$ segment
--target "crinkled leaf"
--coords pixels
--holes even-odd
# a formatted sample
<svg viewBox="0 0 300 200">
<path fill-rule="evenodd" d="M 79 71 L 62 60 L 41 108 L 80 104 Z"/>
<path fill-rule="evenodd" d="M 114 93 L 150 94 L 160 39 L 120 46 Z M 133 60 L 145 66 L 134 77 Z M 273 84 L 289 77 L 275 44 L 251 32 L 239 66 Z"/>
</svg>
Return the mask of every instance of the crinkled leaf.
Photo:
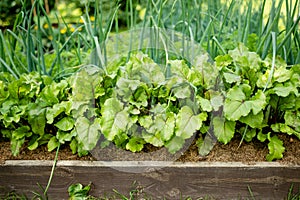
<svg viewBox="0 0 300 200">
<path fill-rule="evenodd" d="M 254 52 L 250 52 L 246 46 L 244 44 L 240 43 L 239 43 L 237 48 L 236 48 L 233 50 L 229 50 L 228 53 L 233 59 L 234 62 L 235 60 L 235 64 L 243 68 L 247 68 L 256 70 L 257 72 L 260 68 L 260 65 L 261 59 L 258 54 L 257 54 Z"/>
<path fill-rule="evenodd" d="M 83 150 L 92 150 L 96 145 L 100 136 L 100 119 L 98 118 L 94 119 L 93 121 L 88 119 L 84 117 L 81 117 L 77 119 L 75 123 L 75 129 L 77 133 L 78 143 L 82 145 Z"/>
<path fill-rule="evenodd" d="M 218 111 L 220 107 L 222 107 L 224 104 L 224 96 L 218 92 L 212 91 L 210 91 L 210 102 L 212 106 L 214 111 Z"/>
<path fill-rule="evenodd" d="M 16 129 L 12 132 L 12 139 L 14 139 L 18 140 L 26 137 L 30 137 L 32 134 L 32 132 L 30 132 L 30 127 L 28 126 L 22 126 Z"/>
<path fill-rule="evenodd" d="M 115 136 L 113 141 L 117 148 L 118 147 L 125 149 L 124 148 L 126 147 L 126 143 L 127 143 L 129 139 L 129 135 L 126 134 L 128 133 L 120 132 L 119 134 Z"/>
<path fill-rule="evenodd" d="M 20 150 L 23 145 L 25 141 L 25 138 L 20 138 L 22 139 L 12 139 L 11 142 L 11 148 L 12 154 L 13 156 L 17 156 L 19 154 Z"/>
<path fill-rule="evenodd" d="M 100 124 L 101 124 L 101 130 L 103 134 L 106 138 L 107 140 L 112 141 L 116 135 L 117 135 L 122 132 L 126 132 L 130 127 L 132 125 L 131 120 L 129 116 L 129 112 L 123 109 L 123 104 L 116 98 L 109 98 L 111 99 L 107 99 L 102 108 L 101 112 L 102 116 Z"/>
<path fill-rule="evenodd" d="M 260 90 L 251 98 L 247 100 L 246 97 L 245 93 L 243 92 L 242 88 L 238 87 L 234 87 L 230 89 L 228 93 L 225 101 L 224 108 L 225 117 L 230 120 L 233 121 L 239 120 L 242 116 L 243 117 L 247 116 L 250 112 L 252 110 L 254 115 L 258 114 L 264 107 L 266 104 L 266 98 L 263 92 Z"/>
<path fill-rule="evenodd" d="M 192 85 L 196 87 L 199 86 L 201 87 L 203 84 L 203 76 L 201 71 L 199 71 L 193 67 L 189 70 L 191 70 L 189 76 L 189 81 Z"/>
<path fill-rule="evenodd" d="M 300 111 L 293 111 L 290 110 L 286 111 L 284 115 L 285 123 L 287 125 L 295 128 L 296 131 L 300 132 Z"/>
<path fill-rule="evenodd" d="M 217 67 L 221 69 L 224 67 L 226 67 L 230 65 L 231 64 L 233 60 L 231 56 L 227 54 L 225 55 L 220 55 L 215 58 L 216 64 Z"/>
<path fill-rule="evenodd" d="M 54 124 L 57 128 L 63 131 L 68 131 L 72 129 L 73 129 L 74 125 L 74 119 L 71 117 L 65 117 L 61 119 L 61 120 Z"/>
<path fill-rule="evenodd" d="M 256 115 L 265 108 L 266 104 L 267 104 L 266 99 L 266 97 L 264 93 L 260 90 L 258 90 L 256 94 L 250 99 L 251 107 L 253 114 Z"/>
<path fill-rule="evenodd" d="M 175 123 L 175 117 L 174 113 L 168 113 L 167 116 L 167 118 L 165 122 L 165 126 L 164 124 L 162 131 L 161 129 L 161 136 L 162 140 L 166 141 L 170 140 L 173 135 L 174 135 Z"/>
<path fill-rule="evenodd" d="M 44 133 L 45 128 L 46 124 L 45 113 L 45 109 L 41 109 L 42 112 L 41 112 L 37 115 L 30 116 L 28 117 L 28 121 L 30 125 L 33 132 L 40 135 L 43 135 Z"/>
<path fill-rule="evenodd" d="M 138 120 L 139 124 L 146 129 L 149 129 L 153 122 L 152 120 L 152 116 L 150 115 L 142 115 L 144 116 L 140 116 Z"/>
<path fill-rule="evenodd" d="M 233 73 L 223 73 L 225 79 L 227 83 L 239 83 L 241 82 L 241 78 L 240 76 Z"/>
<path fill-rule="evenodd" d="M 142 106 L 143 107 L 147 107 L 148 103 L 148 95 L 146 89 L 143 87 L 139 87 L 133 94 L 130 98 L 129 102 L 133 105 L 134 105 L 139 108 Z"/>
<path fill-rule="evenodd" d="M 34 142 L 30 144 L 27 148 L 32 151 L 33 150 L 37 149 L 39 145 L 39 143 L 36 139 Z"/>
<path fill-rule="evenodd" d="M 262 130 L 261 129 L 257 135 L 257 139 L 261 142 L 265 142 L 265 141 L 268 137 L 268 135 L 267 134 L 263 134 Z"/>
<path fill-rule="evenodd" d="M 76 136 L 77 134 L 78 133 L 74 130 L 70 131 L 72 132 L 67 132 L 59 130 L 58 129 L 56 136 L 57 140 L 58 138 L 59 143 L 64 144 L 67 140 L 68 142 L 72 140 L 72 138 Z"/>
<path fill-rule="evenodd" d="M 191 88 L 189 85 L 184 84 L 184 85 L 177 87 L 176 86 L 173 90 L 174 96 L 181 99 L 190 98 L 192 93 Z"/>
<path fill-rule="evenodd" d="M 59 143 L 56 137 L 54 135 L 49 141 L 47 145 L 48 150 L 49 152 L 52 151 L 58 147 Z"/>
<path fill-rule="evenodd" d="M 220 117 L 214 117 L 213 119 L 214 133 L 218 140 L 219 141 L 225 144 L 226 144 L 232 139 L 234 135 L 236 122 L 232 121 L 229 121 L 224 118 Z"/>
<path fill-rule="evenodd" d="M 18 104 L 18 100 L 14 99 L 10 99 L 6 101 L 1 104 L 0 113 L 3 115 L 9 113 L 12 107 Z"/>
<path fill-rule="evenodd" d="M 183 146 L 185 142 L 185 141 L 182 137 L 174 136 L 171 140 L 166 143 L 165 146 L 168 150 L 169 152 L 173 154 L 180 150 Z"/>
<path fill-rule="evenodd" d="M 247 131 L 246 132 L 244 138 L 246 142 L 248 142 L 252 141 L 252 140 L 256 135 L 256 129 L 251 129 Z"/>
<path fill-rule="evenodd" d="M 272 124 L 271 127 L 273 131 L 280 133 L 287 133 L 289 135 L 294 135 L 300 139 L 300 132 L 293 129 L 293 128 L 286 124 L 280 123 L 275 123 L 277 124 Z"/>
<path fill-rule="evenodd" d="M 33 133 L 34 132 L 36 134 L 43 135 L 45 130 L 46 122 L 45 116 L 46 108 L 42 108 L 37 104 L 33 103 L 28 105 L 29 112 L 28 121 L 31 127 Z"/>
<path fill-rule="evenodd" d="M 286 81 L 290 79 L 292 75 L 292 71 L 285 68 L 285 66 L 280 66 L 280 67 L 275 69 L 273 76 L 274 83 L 276 80 L 276 82 L 280 82 L 281 83 Z"/>
<path fill-rule="evenodd" d="M 249 114 L 251 110 L 251 105 L 246 101 L 246 97 L 241 88 L 239 87 L 234 87 L 229 90 L 225 101 L 224 108 L 224 112 L 227 119 L 234 121 L 238 120 L 240 117 L 245 116 Z"/>
<path fill-rule="evenodd" d="M 266 157 L 267 160 L 270 161 L 274 160 L 275 159 L 281 159 L 283 157 L 283 153 L 285 150 L 284 146 L 283 145 L 283 141 L 281 141 L 276 135 L 270 138 L 270 142 L 268 144 L 269 153 Z"/>
<path fill-rule="evenodd" d="M 153 121 L 151 120 L 153 123 L 144 131 L 143 132 L 143 137 L 145 141 L 155 146 L 159 147 L 163 146 L 165 141 L 167 141 L 171 138 L 174 133 L 175 121 L 175 116 L 173 113 L 169 113 L 171 114 L 168 114 L 168 118 L 165 114 L 160 114 L 156 115 Z"/>
<path fill-rule="evenodd" d="M 11 149 L 13 156 L 15 156 L 19 154 L 20 149 L 23 145 L 26 137 L 30 137 L 32 134 L 32 132 L 30 132 L 30 127 L 28 126 L 21 126 L 12 132 L 11 145 Z"/>
<path fill-rule="evenodd" d="M 126 71 L 130 79 L 140 80 L 142 82 L 153 85 L 155 87 L 165 80 L 165 77 L 161 67 L 145 54 L 139 53 L 130 57 L 130 61 L 126 64 Z"/>
<path fill-rule="evenodd" d="M 131 151 L 134 152 L 138 152 L 142 150 L 144 146 L 145 143 L 143 139 L 136 137 L 132 137 L 126 145 L 126 149 Z"/>
<path fill-rule="evenodd" d="M 69 196 L 69 200 L 84 200 L 88 199 L 88 194 L 90 190 L 90 185 L 88 185 L 84 187 L 83 186 L 82 184 L 79 183 L 71 185 L 68 189 Z"/>
<path fill-rule="evenodd" d="M 74 155 L 77 151 L 77 148 L 78 144 L 77 140 L 74 138 L 73 138 L 69 145 L 72 152 Z"/>
<path fill-rule="evenodd" d="M 176 119 L 176 125 L 175 132 L 176 136 L 181 137 L 184 139 L 188 139 L 189 138 L 194 134 L 196 130 L 199 130 L 202 125 L 203 119 L 205 118 L 204 113 L 203 113 L 196 115 L 195 116 L 191 108 L 187 106 L 183 106 L 179 112 Z"/>
<path fill-rule="evenodd" d="M 207 112 L 211 112 L 213 108 L 210 101 L 207 99 L 203 98 L 199 96 L 197 96 L 197 99 L 199 103 L 202 110 Z"/>
<path fill-rule="evenodd" d="M 264 116 L 263 112 L 259 112 L 259 113 L 255 115 L 252 112 L 250 113 L 246 116 L 244 117 L 242 117 L 238 120 L 248 125 L 252 128 L 262 128 L 263 126 L 263 120 Z"/>
<path fill-rule="evenodd" d="M 201 80 L 202 84 L 203 87 L 208 89 L 215 88 L 216 86 L 216 81 L 219 75 L 219 71 L 215 65 L 211 63 L 210 63 L 208 54 L 204 54 L 198 57 L 197 57 L 195 62 L 196 64 L 194 69 L 202 73 L 202 76 L 203 80 Z"/>
<path fill-rule="evenodd" d="M 68 115 L 70 114 L 72 105 L 70 101 L 63 101 L 57 104 L 54 104 L 53 107 L 48 107 L 46 112 L 46 116 L 47 122 L 48 124 L 52 124 L 55 118 L 59 115 L 64 112 Z"/>
<path fill-rule="evenodd" d="M 273 82 L 268 82 L 268 81 L 270 74 L 270 70 L 265 70 L 267 71 L 263 74 L 260 72 L 257 74 L 258 78 L 256 82 L 257 87 L 262 88 L 271 88 L 273 84 L 271 83 Z"/>
<path fill-rule="evenodd" d="M 185 61 L 181 60 L 171 60 L 169 61 L 171 72 L 172 72 L 172 76 L 175 76 L 180 78 L 181 79 L 189 81 L 190 77 L 190 68 L 186 65 Z"/>
<path fill-rule="evenodd" d="M 7 83 L 6 85 L 3 81 L 0 80 L 0 104 L 2 104 L 9 96 L 9 92 L 7 87 Z"/>
<path fill-rule="evenodd" d="M 158 147 L 162 147 L 164 145 L 164 141 L 162 140 L 160 132 L 153 133 L 149 133 L 145 131 L 144 130 L 142 136 L 145 141 L 146 142 L 153 145 L 154 146 Z"/>
<path fill-rule="evenodd" d="M 277 95 L 282 97 L 286 97 L 291 93 L 293 93 L 297 95 L 298 94 L 298 90 L 292 83 L 288 82 L 287 83 L 281 84 L 276 84 L 272 90 L 270 91 L 272 91 Z"/>
<path fill-rule="evenodd" d="M 143 83 L 138 80 L 132 80 L 121 77 L 120 77 L 117 82 L 116 84 L 117 88 L 117 94 L 121 96 L 124 99 L 128 101 L 133 94 L 135 90 L 139 87 L 143 85 Z"/>
<path fill-rule="evenodd" d="M 100 95 L 98 92 L 100 86 L 103 80 L 103 76 L 102 76 L 100 71 L 99 68 L 95 67 L 86 67 L 81 70 L 75 74 L 74 74 L 70 80 L 70 84 L 72 89 L 72 95 L 70 99 L 72 103 L 72 109 L 74 110 L 78 110 L 80 106 L 85 105 L 87 105 L 91 107 L 91 108 L 96 106 L 93 103 L 96 97 Z"/>
<path fill-rule="evenodd" d="M 63 80 L 58 83 L 54 82 L 50 85 L 48 85 L 41 91 L 40 96 L 40 100 L 46 104 L 44 105 L 51 106 L 60 102 L 60 98 L 61 100 L 63 98 L 65 94 L 64 90 L 68 87 L 68 82 L 64 80 Z"/>
<path fill-rule="evenodd" d="M 14 122 L 18 123 L 22 117 L 27 114 L 27 105 L 17 105 L 21 103 L 14 99 L 10 99 L 2 103 L 2 107 L 0 107 L 0 111 L 1 115 L 0 114 L 0 119 L 2 119 L 5 126 L 6 127 L 7 127 L 13 122 Z"/>
</svg>

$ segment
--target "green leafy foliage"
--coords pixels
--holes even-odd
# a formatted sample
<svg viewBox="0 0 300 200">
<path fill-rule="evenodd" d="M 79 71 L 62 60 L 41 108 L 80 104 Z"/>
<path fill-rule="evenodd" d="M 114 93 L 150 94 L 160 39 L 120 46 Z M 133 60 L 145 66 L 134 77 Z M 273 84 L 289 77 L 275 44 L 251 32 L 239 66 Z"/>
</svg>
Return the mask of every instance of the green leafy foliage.
<svg viewBox="0 0 300 200">
<path fill-rule="evenodd" d="M 235 132 L 235 124 L 237 124 L 233 121 L 229 121 L 223 118 L 218 117 L 214 117 L 216 118 L 213 118 L 213 122 L 214 130 L 215 135 L 219 141 L 225 143 L 223 144 L 227 144 L 233 137 Z"/>
<path fill-rule="evenodd" d="M 117 80 L 114 93 L 111 98 L 106 99 L 101 109 L 101 131 L 107 140 L 114 142 L 118 146 L 135 152 L 142 150 L 145 143 L 149 143 L 157 147 L 166 146 L 170 152 L 174 153 L 182 147 L 186 139 L 190 138 L 202 127 L 202 122 L 206 121 L 207 117 L 206 113 L 199 111 L 193 96 L 194 91 L 192 83 L 188 82 L 189 76 L 185 73 L 192 74 L 192 72 L 183 61 L 174 61 L 170 63 L 171 69 L 175 71 L 169 80 L 164 74 L 165 69 L 157 64 L 145 54 L 138 53 L 131 56 L 129 61 L 121 72 Z M 183 66 L 186 71 L 179 71 Z"/>
<path fill-rule="evenodd" d="M 78 183 L 77 184 L 73 184 L 70 186 L 69 186 L 68 190 L 69 196 L 69 200 L 83 200 L 87 199 L 89 195 L 88 195 L 91 188 L 91 186 L 89 185 L 83 186 L 82 184 Z"/>
<path fill-rule="evenodd" d="M 246 141 L 250 141 L 256 136 L 262 142 L 268 141 L 269 153 L 265 159 L 271 161 L 275 159 L 281 159 L 284 151 L 283 143 L 276 135 L 272 136 L 270 134 L 285 133 L 299 137 L 298 120 L 299 105 L 297 104 L 299 96 L 299 71 L 297 65 L 289 67 L 282 60 L 278 59 L 276 61 L 277 66 L 272 70 L 270 57 L 262 61 L 257 54 L 248 51 L 241 43 L 237 48 L 231 51 L 226 55 L 217 57 L 215 62 L 224 83 L 223 93 L 225 93 L 224 112 L 224 116 L 223 123 L 227 120 L 237 123 L 232 131 L 241 134 Z M 232 138 L 233 134 L 224 134 L 220 137 L 222 131 L 218 130 L 215 134 L 220 141 L 227 142 Z"/>
<path fill-rule="evenodd" d="M 274 160 L 275 159 L 281 159 L 283 157 L 283 153 L 285 150 L 284 146 L 283 148 L 283 143 L 276 135 L 270 138 L 269 139 L 270 142 L 268 144 L 269 153 L 266 157 L 267 160 L 270 161 Z"/>
<path fill-rule="evenodd" d="M 216 62 L 210 63 L 205 55 L 195 58 L 198 62 L 193 66 L 189 66 L 182 60 L 172 60 L 168 65 L 160 66 L 146 55 L 141 53 L 132 54 L 127 62 L 113 62 L 105 68 L 91 67 L 84 67 L 72 76 L 57 82 L 48 77 L 34 73 L 24 74 L 18 80 L 6 73 L 0 73 L 0 103 L 0 124 L 2 136 L 11 139 L 12 154 L 16 155 L 25 143 L 30 150 L 37 149 L 40 145 L 47 144 L 49 152 L 53 150 L 61 144 L 69 145 L 73 153 L 84 155 L 95 147 L 101 135 L 107 142 L 111 142 L 121 148 L 134 152 L 142 151 L 145 144 L 150 144 L 156 147 L 165 147 L 172 153 L 179 151 L 184 145 L 186 140 L 198 134 L 205 134 L 209 127 L 219 141 L 225 144 L 229 143 L 235 134 L 240 134 L 245 141 L 249 142 L 255 137 L 262 142 L 268 142 L 269 153 L 265 158 L 270 161 L 282 158 L 285 149 L 277 133 L 293 135 L 300 138 L 299 66 L 288 66 L 280 60 L 276 60 L 278 66 L 271 70 L 272 65 L 270 59 L 261 60 L 257 54 L 250 52 L 242 44 L 227 54 L 216 58 Z M 198 145 L 207 145 L 199 140 Z"/>
</svg>

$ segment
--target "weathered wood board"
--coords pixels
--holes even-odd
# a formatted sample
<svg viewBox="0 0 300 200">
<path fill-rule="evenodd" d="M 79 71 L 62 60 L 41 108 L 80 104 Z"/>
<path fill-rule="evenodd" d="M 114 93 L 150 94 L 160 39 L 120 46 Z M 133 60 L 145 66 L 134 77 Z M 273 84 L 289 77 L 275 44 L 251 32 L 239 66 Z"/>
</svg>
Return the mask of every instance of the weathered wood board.
<svg viewBox="0 0 300 200">
<path fill-rule="evenodd" d="M 154 199 L 181 199 L 181 197 L 191 197 L 194 199 L 201 197 L 212 197 L 215 199 L 241 199 L 254 197 L 256 199 L 286 199 L 289 189 L 292 184 L 297 191 L 300 186 L 300 166 L 296 165 L 292 165 L 288 166 L 277 163 L 265 162 L 253 164 L 233 163 L 209 163 L 205 162 L 191 163 L 163 162 L 144 161 L 140 162 L 136 161 L 120 162 L 114 161 L 110 162 L 94 161 L 58 161 L 53 179 L 48 194 L 50 199 L 68 199 L 67 188 L 74 183 L 81 183 L 85 185 L 92 183 L 92 189 L 90 194 L 100 196 L 113 193 L 113 189 L 128 196 L 129 191 L 138 187 Z M 32 191 L 37 191 L 41 193 L 38 184 L 46 187 L 53 163 L 52 161 L 16 161 L 12 160 L 0 165 L 0 197 L 10 191 L 26 194 L 29 198 L 33 196 Z"/>
</svg>

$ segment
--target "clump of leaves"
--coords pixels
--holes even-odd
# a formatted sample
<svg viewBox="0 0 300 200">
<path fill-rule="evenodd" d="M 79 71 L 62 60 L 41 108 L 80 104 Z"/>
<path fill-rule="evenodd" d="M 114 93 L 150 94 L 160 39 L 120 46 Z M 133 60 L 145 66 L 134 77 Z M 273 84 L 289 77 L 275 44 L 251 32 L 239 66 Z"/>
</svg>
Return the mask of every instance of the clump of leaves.
<svg viewBox="0 0 300 200">
<path fill-rule="evenodd" d="M 102 146 L 112 142 L 117 146 L 135 152 L 142 151 L 145 144 L 150 144 L 156 147 L 166 147 L 171 153 L 175 153 L 182 148 L 186 140 L 197 134 L 206 134 L 208 130 L 214 134 L 218 141 L 227 144 L 233 138 L 234 134 L 241 134 L 243 139 L 248 142 L 255 138 L 262 142 L 268 142 L 269 153 L 266 158 L 269 161 L 282 158 L 285 149 L 277 133 L 285 133 L 300 138 L 300 102 L 299 98 L 300 76 L 300 65 L 288 66 L 279 57 L 273 66 L 270 58 L 263 60 L 255 53 L 250 51 L 241 43 L 237 48 L 222 56 L 218 56 L 214 63 L 208 62 L 208 55 L 201 55 L 195 59 L 195 66 L 189 66 L 182 60 L 170 60 L 164 65 L 159 65 L 146 55 L 141 53 L 132 54 L 127 63 L 124 59 L 112 62 L 106 67 L 86 66 L 73 75 L 58 82 L 54 81 L 49 77 L 33 72 L 28 74 L 24 74 L 18 79 L 7 73 L 0 73 L 0 124 L 2 136 L 10 139 L 13 154 L 17 155 L 21 147 L 26 143 L 28 148 L 32 150 L 46 143 L 50 152 L 61 144 L 68 144 L 74 154 L 84 155 L 95 147 L 101 135 L 105 138 Z"/>
<path fill-rule="evenodd" d="M 119 72 L 115 87 L 110 98 L 106 99 L 100 111 L 100 128 L 102 133 L 108 141 L 112 141 L 118 146 L 131 151 L 136 152 L 141 151 L 146 143 L 151 144 L 157 147 L 167 147 L 172 154 L 181 149 L 186 139 L 191 138 L 197 130 L 201 128 L 202 124 L 207 118 L 207 113 L 200 110 L 197 106 L 195 99 L 197 89 L 192 81 L 196 82 L 197 78 L 190 68 L 182 61 L 174 61 L 170 62 L 171 75 L 167 77 L 165 72 L 166 68 L 157 64 L 145 54 L 139 53 L 130 57 L 129 61 Z"/>
<path fill-rule="evenodd" d="M 283 143 L 275 133 L 286 133 L 300 138 L 299 107 L 299 94 L 300 82 L 299 65 L 289 66 L 279 58 L 276 61 L 275 67 L 273 69 L 270 57 L 263 61 L 256 53 L 250 52 L 241 43 L 237 48 L 231 51 L 226 55 L 216 57 L 216 67 L 218 68 L 224 84 L 224 92 L 226 98 L 224 102 L 224 121 L 231 124 L 231 129 L 223 132 L 223 134 L 215 133 L 219 141 L 226 143 L 233 137 L 233 133 L 240 133 L 246 141 L 250 141 L 255 137 L 262 142 L 268 141 L 269 153 L 266 158 L 269 161 L 282 158 L 284 150 Z"/>
</svg>

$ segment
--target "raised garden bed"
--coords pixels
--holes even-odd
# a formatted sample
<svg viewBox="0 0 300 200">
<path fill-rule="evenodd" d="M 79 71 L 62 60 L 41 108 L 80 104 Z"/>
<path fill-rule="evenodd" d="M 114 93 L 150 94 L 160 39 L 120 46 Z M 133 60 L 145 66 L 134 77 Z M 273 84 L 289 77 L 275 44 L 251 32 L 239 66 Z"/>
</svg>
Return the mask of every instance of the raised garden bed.
<svg viewBox="0 0 300 200">
<path fill-rule="evenodd" d="M 253 197 L 257 199 L 285 199 L 292 185 L 296 188 L 300 187 L 300 165 L 286 165 L 278 163 L 262 162 L 247 164 L 239 162 L 189 162 L 185 163 L 177 162 L 149 161 L 130 161 L 126 162 L 120 161 L 58 161 L 55 173 L 48 194 L 50 199 L 67 199 L 68 195 L 67 190 L 70 185 L 79 182 L 85 184 L 92 183 L 92 190 L 91 194 L 95 196 L 112 193 L 113 188 L 124 194 L 131 190 L 138 188 L 148 195 L 158 199 L 180 199 L 180 196 L 185 197 L 191 197 L 194 199 L 201 197 L 210 197 L 218 199 L 232 199 L 249 198 Z M 24 193 L 29 196 L 33 196 L 32 191 L 39 191 L 37 184 L 46 185 L 48 180 L 52 165 L 52 161 L 22 161 L 10 160 L 1 165 L 0 180 L 0 194 L 10 191 L 14 191 Z"/>
<path fill-rule="evenodd" d="M 86 6 L 86 16 L 81 17 L 82 23 L 72 26 L 65 21 L 54 26 L 42 5 L 35 0 L 36 16 L 24 9 L 17 18 L 13 31 L 0 32 L 0 125 L 0 199 L 11 191 L 32 197 L 34 192 L 49 194 L 49 199 L 68 199 L 68 186 L 76 183 L 91 184 L 93 196 L 113 193 L 114 189 L 121 193 L 136 191 L 138 196 L 146 194 L 155 199 L 179 199 L 187 197 L 197 198 L 238 199 L 244 198 L 265 199 L 283 199 L 300 191 L 300 140 L 300 76 L 299 31 L 298 2 L 286 1 L 286 16 L 281 17 L 282 0 L 277 4 L 273 1 L 268 19 L 264 18 L 266 1 L 262 2 L 260 11 L 252 11 L 252 1 L 247 5 L 246 14 L 235 1 L 221 7 L 207 2 L 208 12 L 202 9 L 202 1 L 192 1 L 196 4 L 179 1 L 172 3 L 148 1 L 147 5 L 133 5 L 131 0 L 126 2 L 128 32 L 119 33 L 118 24 L 118 10 L 121 5 L 115 5 L 109 18 L 105 21 L 101 7 L 90 17 Z M 57 161 L 56 148 L 58 153 L 57 167 L 53 169 L 53 160 Z M 138 15 L 143 22 L 139 25 L 137 20 L 133 18 Z M 116 32 L 109 37 L 114 23 Z M 285 22 L 283 31 L 280 24 L 281 18 Z M 143 29 L 134 30 L 135 25 Z M 38 186 L 46 187 L 45 192 Z M 97 149 L 100 145 L 106 149 Z"/>
<path fill-rule="evenodd" d="M 97 161 L 92 155 L 81 157 L 74 155 L 66 148 L 60 150 L 58 161 L 48 194 L 50 199 L 68 199 L 68 188 L 71 184 L 80 183 L 87 185 L 91 183 L 91 195 L 97 196 L 114 194 L 113 189 L 123 194 L 128 194 L 132 189 L 156 199 L 178 199 L 182 196 L 194 199 L 201 197 L 216 199 L 242 199 L 246 198 L 265 199 L 286 199 L 292 186 L 296 194 L 300 186 L 300 174 L 299 141 L 288 137 L 282 138 L 285 144 L 286 150 L 283 160 L 273 162 L 264 162 L 267 150 L 252 142 L 243 144 L 240 149 L 236 150 L 239 143 L 238 137 L 228 145 L 217 144 L 208 156 L 201 159 L 197 154 L 197 147 L 192 145 L 177 162 L 167 161 L 125 161 L 134 153 L 124 152 L 119 152 L 114 149 L 109 149 L 120 155 L 118 160 L 107 155 L 103 156 L 104 161 Z M 13 158 L 10 151 L 6 151 L 9 143 L 2 142 L 0 149 L 1 156 L 0 175 L 0 192 L 2 196 L 12 191 L 32 197 L 33 191 L 42 192 L 38 185 L 46 186 L 50 175 L 55 153 L 46 151 L 46 146 L 33 151 L 22 149 L 19 156 Z"/>
</svg>

